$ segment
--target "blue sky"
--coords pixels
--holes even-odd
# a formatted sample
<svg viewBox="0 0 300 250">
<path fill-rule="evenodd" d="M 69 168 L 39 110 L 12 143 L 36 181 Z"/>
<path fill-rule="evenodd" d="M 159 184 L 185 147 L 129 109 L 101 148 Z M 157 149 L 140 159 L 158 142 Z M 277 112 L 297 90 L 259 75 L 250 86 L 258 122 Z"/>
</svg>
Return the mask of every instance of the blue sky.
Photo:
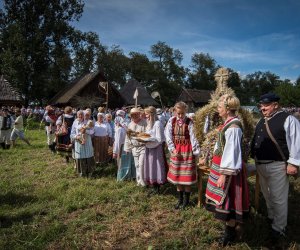
<svg viewBox="0 0 300 250">
<path fill-rule="evenodd" d="M 191 62 L 191 56 L 195 53 L 208 53 L 220 65 L 231 68 L 242 76 L 259 71 L 270 71 L 284 79 L 296 80 L 300 75 L 300 0 L 85 0 L 85 6 L 83 15 L 79 22 L 74 26 L 82 31 L 92 31 L 98 34 L 103 45 L 120 45 L 126 55 L 131 51 L 144 53 L 151 59 L 149 52 L 150 46 L 160 41 L 164 42 L 174 49 L 179 49 L 183 54 L 184 58 L 182 65 L 188 67 Z"/>
</svg>

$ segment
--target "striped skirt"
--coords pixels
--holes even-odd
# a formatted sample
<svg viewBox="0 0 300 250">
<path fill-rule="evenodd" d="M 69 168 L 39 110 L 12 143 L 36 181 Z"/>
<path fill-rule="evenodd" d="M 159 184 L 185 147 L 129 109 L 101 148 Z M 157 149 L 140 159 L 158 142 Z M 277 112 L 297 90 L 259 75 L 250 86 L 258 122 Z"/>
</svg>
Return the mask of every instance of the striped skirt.
<svg viewBox="0 0 300 250">
<path fill-rule="evenodd" d="M 107 162 L 109 159 L 108 151 L 109 143 L 109 137 L 105 136 L 96 136 L 93 138 L 94 152 L 95 161 L 96 163 L 100 163 Z"/>
<path fill-rule="evenodd" d="M 222 188 L 217 187 L 217 181 L 220 175 L 219 170 L 220 163 L 221 159 L 220 157 L 214 157 L 212 163 L 208 179 L 206 191 L 206 204 L 205 206 L 208 211 L 214 212 L 216 218 L 224 221 L 228 221 L 232 219 L 241 222 L 248 216 L 249 212 L 250 203 L 249 202 L 249 193 L 244 163 L 241 171 L 237 175 L 233 175 L 226 178 L 225 186 Z"/>
<path fill-rule="evenodd" d="M 175 148 L 176 150 L 179 154 L 174 156 L 171 152 L 170 160 L 169 169 L 167 177 L 168 181 L 176 185 L 191 185 L 197 182 L 195 157 L 192 152 L 192 145 L 190 144 L 175 144 Z"/>
<path fill-rule="evenodd" d="M 167 164 L 165 156 L 164 149 L 162 143 L 155 148 L 146 148 L 145 152 L 144 163 L 144 167 L 143 172 L 144 170 L 144 180 L 145 184 L 149 185 L 158 184 L 160 185 L 166 183 L 166 168 Z"/>
</svg>

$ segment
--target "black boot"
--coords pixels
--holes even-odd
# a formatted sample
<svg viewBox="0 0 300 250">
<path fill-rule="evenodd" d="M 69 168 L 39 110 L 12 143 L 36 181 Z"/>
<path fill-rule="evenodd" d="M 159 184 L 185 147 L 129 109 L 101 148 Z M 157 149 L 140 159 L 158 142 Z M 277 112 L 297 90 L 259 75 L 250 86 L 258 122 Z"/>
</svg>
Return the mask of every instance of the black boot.
<svg viewBox="0 0 300 250">
<path fill-rule="evenodd" d="M 0 144 L 3 149 L 5 149 L 5 143 L 4 142 Z"/>
<path fill-rule="evenodd" d="M 10 149 L 10 144 L 6 144 L 5 147 L 6 149 Z"/>
<path fill-rule="evenodd" d="M 175 206 L 175 209 L 178 209 L 182 206 L 183 202 L 183 191 L 179 191 L 178 194 L 178 202 Z"/>
<path fill-rule="evenodd" d="M 189 205 L 190 201 L 190 192 L 184 192 L 184 199 L 182 208 L 184 209 L 185 208 Z"/>
<path fill-rule="evenodd" d="M 223 238 L 222 239 L 221 243 L 223 247 L 228 246 L 226 245 L 231 245 L 234 241 L 236 237 L 235 227 L 231 227 L 227 225 L 225 229 L 225 233 Z"/>
</svg>

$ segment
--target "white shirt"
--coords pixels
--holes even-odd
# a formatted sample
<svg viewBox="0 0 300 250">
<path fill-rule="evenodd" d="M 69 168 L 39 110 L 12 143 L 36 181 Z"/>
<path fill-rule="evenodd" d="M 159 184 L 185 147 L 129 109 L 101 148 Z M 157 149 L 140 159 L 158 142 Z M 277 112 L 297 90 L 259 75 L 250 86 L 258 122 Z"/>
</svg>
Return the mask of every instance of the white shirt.
<svg viewBox="0 0 300 250">
<path fill-rule="evenodd" d="M 152 128 L 153 129 L 147 130 L 146 129 L 146 133 L 150 134 L 151 138 L 154 138 L 155 140 L 156 141 L 147 142 L 146 145 L 147 148 L 155 148 L 159 145 L 163 143 L 165 141 L 164 128 L 163 124 L 158 120 L 154 122 L 154 124 Z"/>
<path fill-rule="evenodd" d="M 175 148 L 173 141 L 172 132 L 172 123 L 173 119 L 178 119 L 177 117 L 174 117 L 170 118 L 165 128 L 165 133 L 166 141 L 169 151 L 171 152 L 176 149 Z M 192 146 L 193 154 L 195 155 L 199 155 L 200 153 L 200 147 L 198 142 L 194 134 L 194 130 L 193 121 L 191 120 L 188 126 L 189 133 Z"/>
<path fill-rule="evenodd" d="M 94 136 L 102 136 L 100 137 L 107 136 L 112 137 L 112 132 L 111 128 L 109 124 L 105 122 L 99 123 L 100 122 L 95 122 L 94 131 L 95 131 Z"/>
<path fill-rule="evenodd" d="M 242 145 L 241 146 L 242 140 L 242 133 L 243 135 L 241 128 L 237 127 L 229 127 L 225 132 L 225 139 L 226 141 L 224 147 L 221 161 L 220 166 L 220 172 L 224 172 L 226 173 L 230 172 L 235 175 L 239 172 L 242 167 L 242 149 L 241 151 Z M 214 150 L 214 152 L 217 148 L 218 144 L 216 142 Z"/>
</svg>

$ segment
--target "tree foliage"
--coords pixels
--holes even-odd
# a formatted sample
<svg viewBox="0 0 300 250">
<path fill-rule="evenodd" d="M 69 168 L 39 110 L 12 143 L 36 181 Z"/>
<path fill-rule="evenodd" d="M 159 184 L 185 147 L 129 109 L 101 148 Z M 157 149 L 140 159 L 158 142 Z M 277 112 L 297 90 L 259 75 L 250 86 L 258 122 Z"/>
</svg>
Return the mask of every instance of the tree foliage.
<svg viewBox="0 0 300 250">
<path fill-rule="evenodd" d="M 91 51 L 98 46 L 97 35 L 90 33 L 82 33 L 74 29 L 69 23 L 79 20 L 83 11 L 84 3 L 80 0 L 55 0 L 51 1 L 35 0 L 4 0 L 4 8 L 1 12 L 0 19 L 1 27 L 0 38 L 2 47 L 0 67 L 1 73 L 9 77 L 9 79 L 15 86 L 19 88 L 27 102 L 33 101 L 41 103 L 51 97 L 71 80 L 72 74 L 76 76 L 84 72 L 92 69 Z M 79 57 L 82 62 L 80 66 L 77 64 Z"/>
<path fill-rule="evenodd" d="M 50 1 L 38 0 L 4 0 L 3 8 L 0 12 L 0 74 L 4 74 L 7 79 L 20 90 L 27 102 L 34 102 L 44 104 L 55 94 L 73 80 L 86 73 L 100 69 L 108 81 L 116 83 L 117 87 L 121 88 L 130 78 L 134 78 L 147 88 L 149 92 L 159 91 L 164 105 L 173 105 L 180 93 L 182 87 L 194 89 L 201 89 L 214 90 L 216 85 L 214 77 L 216 71 L 220 66 L 208 53 L 200 52 L 192 54 L 190 67 L 186 68 L 181 65 L 184 56 L 181 51 L 173 48 L 164 42 L 160 41 L 150 46 L 149 57 L 145 54 L 132 51 L 126 55 L 120 46 L 116 45 L 108 46 L 101 44 L 98 34 L 91 32 L 83 32 L 74 28 L 71 23 L 79 20 L 83 12 L 84 5 L 83 0 L 54 0 Z M 228 84 L 235 92 L 243 105 L 252 105 L 256 103 L 260 95 L 272 91 L 281 95 L 284 105 L 299 105 L 300 75 L 294 84 L 289 80 L 282 81 L 278 76 L 270 72 L 255 72 L 242 78 L 233 69 L 229 69 L 230 75 Z"/>
</svg>

